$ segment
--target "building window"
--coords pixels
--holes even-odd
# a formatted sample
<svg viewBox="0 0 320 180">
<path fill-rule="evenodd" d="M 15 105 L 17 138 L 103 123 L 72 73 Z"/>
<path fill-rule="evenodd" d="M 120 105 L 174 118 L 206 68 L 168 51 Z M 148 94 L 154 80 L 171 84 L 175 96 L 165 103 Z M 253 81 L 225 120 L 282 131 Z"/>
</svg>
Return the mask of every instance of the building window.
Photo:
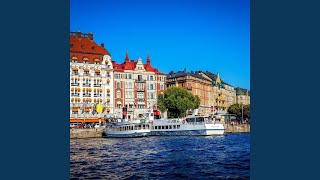
<svg viewBox="0 0 320 180">
<path fill-rule="evenodd" d="M 138 75 L 138 81 L 142 81 L 142 75 Z"/>
<path fill-rule="evenodd" d="M 150 90 L 153 90 L 154 88 L 153 84 L 150 84 Z"/>
<path fill-rule="evenodd" d="M 144 93 L 142 92 L 138 92 L 137 95 L 138 99 L 143 99 L 144 97 Z"/>
<path fill-rule="evenodd" d="M 164 85 L 162 83 L 160 86 L 160 90 L 164 90 Z"/>
<path fill-rule="evenodd" d="M 128 74 L 128 79 L 132 79 L 132 75 L 130 74 Z"/>
<path fill-rule="evenodd" d="M 143 109 L 144 107 L 144 105 L 138 105 L 139 110 L 140 109 Z"/>
<path fill-rule="evenodd" d="M 153 81 L 153 76 L 150 76 L 150 80 Z"/>
<path fill-rule="evenodd" d="M 83 45 L 81 45 L 81 48 L 84 49 L 86 47 Z"/>
<path fill-rule="evenodd" d="M 116 78 L 119 79 L 120 79 L 120 74 L 116 74 Z"/>
<path fill-rule="evenodd" d="M 119 91 L 117 91 L 116 96 L 116 98 L 121 98 L 121 92 Z"/>
<path fill-rule="evenodd" d="M 117 82 L 116 84 L 116 88 L 120 88 L 121 86 L 120 87 L 120 82 Z"/>
</svg>

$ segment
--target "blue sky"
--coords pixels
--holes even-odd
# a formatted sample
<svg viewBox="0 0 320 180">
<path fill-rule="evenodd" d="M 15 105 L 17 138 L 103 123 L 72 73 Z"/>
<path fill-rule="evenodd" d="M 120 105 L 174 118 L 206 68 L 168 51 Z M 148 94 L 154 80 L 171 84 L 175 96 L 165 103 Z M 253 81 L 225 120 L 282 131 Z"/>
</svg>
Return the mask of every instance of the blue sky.
<svg viewBox="0 0 320 180">
<path fill-rule="evenodd" d="M 80 31 L 85 33 L 92 32 L 94 35 L 94 40 L 99 44 L 103 42 L 107 50 L 111 53 L 112 59 L 121 64 L 124 60 L 126 51 L 128 48 L 129 58 L 137 60 L 140 56 L 145 63 L 148 52 L 150 54 L 151 64 L 160 71 L 164 73 L 186 69 L 190 71 L 200 70 L 204 71 L 208 70 L 214 73 L 219 72 L 222 79 L 235 87 L 239 86 L 245 88 L 250 89 L 250 0 L 152 0 L 148 1 L 136 0 L 70 0 L 70 31 Z"/>
</svg>

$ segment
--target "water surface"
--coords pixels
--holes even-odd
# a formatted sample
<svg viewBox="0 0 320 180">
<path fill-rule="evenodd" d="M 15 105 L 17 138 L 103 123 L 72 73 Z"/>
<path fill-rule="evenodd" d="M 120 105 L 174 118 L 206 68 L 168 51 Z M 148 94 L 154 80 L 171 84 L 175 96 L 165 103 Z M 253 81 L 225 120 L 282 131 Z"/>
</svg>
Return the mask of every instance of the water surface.
<svg viewBox="0 0 320 180">
<path fill-rule="evenodd" d="M 102 138 L 80 139 L 70 139 L 70 178 L 101 179 L 250 179 L 250 133 L 239 133 L 237 134 L 226 134 L 222 136 L 177 136 L 173 137 L 167 136 L 156 136 L 145 138 Z"/>
</svg>

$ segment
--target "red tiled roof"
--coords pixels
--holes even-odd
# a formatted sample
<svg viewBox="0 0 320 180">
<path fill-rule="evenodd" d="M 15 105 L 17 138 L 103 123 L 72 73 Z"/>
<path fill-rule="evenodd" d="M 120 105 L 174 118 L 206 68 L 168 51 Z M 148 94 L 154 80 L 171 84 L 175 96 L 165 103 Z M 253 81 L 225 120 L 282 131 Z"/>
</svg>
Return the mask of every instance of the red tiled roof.
<svg viewBox="0 0 320 180">
<path fill-rule="evenodd" d="M 70 54 L 71 58 L 73 57 L 77 57 L 78 61 L 78 62 L 82 62 L 82 60 L 85 56 L 89 59 L 89 63 L 93 63 L 93 60 L 96 58 L 100 59 L 100 63 L 102 60 L 103 55 L 107 55 L 111 56 L 109 52 L 102 46 L 104 45 L 99 46 L 93 39 L 93 34 L 82 34 L 81 32 L 77 32 L 75 33 L 70 33 Z"/>
<path fill-rule="evenodd" d="M 134 70 L 136 67 L 137 62 L 136 62 L 133 60 L 129 60 L 128 53 L 126 53 L 126 57 L 124 62 L 120 64 L 118 64 L 114 61 L 112 62 L 113 66 L 115 72 L 124 72 L 124 70 Z M 152 67 L 150 61 L 150 57 L 148 54 L 147 60 L 147 64 L 144 64 L 144 68 L 149 72 L 153 72 L 158 75 L 165 75 L 165 74 L 160 72 L 155 68 Z"/>
</svg>

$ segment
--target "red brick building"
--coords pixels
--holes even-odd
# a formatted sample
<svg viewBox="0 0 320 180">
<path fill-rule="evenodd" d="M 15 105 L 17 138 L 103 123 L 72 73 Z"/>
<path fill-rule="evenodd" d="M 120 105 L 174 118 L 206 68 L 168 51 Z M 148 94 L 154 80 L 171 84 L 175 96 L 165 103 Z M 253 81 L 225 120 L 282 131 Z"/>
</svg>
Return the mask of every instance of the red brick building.
<svg viewBox="0 0 320 180">
<path fill-rule="evenodd" d="M 122 112 L 122 107 L 126 106 L 128 109 L 128 118 L 131 119 L 148 110 L 154 106 L 156 106 L 157 98 L 159 93 L 163 92 L 166 88 L 165 81 L 166 83 L 166 75 L 160 72 L 155 68 L 151 64 L 150 55 L 147 56 L 147 60 L 144 65 L 141 58 L 136 61 L 130 60 L 127 52 L 124 62 L 118 65 L 114 60 L 112 63 L 114 70 L 114 101 L 115 107 L 114 112 L 120 116 Z"/>
</svg>

